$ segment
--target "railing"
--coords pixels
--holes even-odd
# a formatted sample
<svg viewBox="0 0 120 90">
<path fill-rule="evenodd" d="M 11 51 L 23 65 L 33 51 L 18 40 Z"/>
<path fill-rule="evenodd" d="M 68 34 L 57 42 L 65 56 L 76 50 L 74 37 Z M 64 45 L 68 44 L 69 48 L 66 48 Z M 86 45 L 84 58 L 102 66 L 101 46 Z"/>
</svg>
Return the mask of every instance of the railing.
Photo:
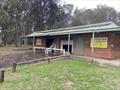
<svg viewBox="0 0 120 90">
<path fill-rule="evenodd" d="M 36 52 L 36 48 L 38 50 L 43 50 L 46 57 L 38 59 L 31 60 L 22 62 L 14 63 L 13 62 L 12 72 L 15 72 L 16 70 L 17 65 L 29 64 L 41 61 L 46 60 L 48 60 L 48 63 L 50 63 L 52 58 L 53 59 L 64 57 L 67 56 L 67 55 L 64 49 L 59 49 L 55 48 L 51 49 L 53 48 L 39 47 L 33 47 L 34 54 Z M 49 56 L 49 50 L 60 51 L 60 53 L 62 53 L 62 55 L 60 54 L 59 56 Z"/>
<path fill-rule="evenodd" d="M 39 59 L 27 61 L 17 63 L 13 63 L 12 72 L 16 72 L 16 69 L 18 65 L 22 65 L 29 64 L 42 61 L 47 60 L 48 60 L 48 63 L 50 63 L 52 59 L 64 58 L 68 56 L 60 55 L 62 56 L 59 56 L 47 57 Z"/>
<path fill-rule="evenodd" d="M 33 47 L 33 50 L 35 54 L 36 50 L 43 50 L 43 54 L 44 52 L 45 56 L 49 56 L 49 53 L 51 53 L 51 50 L 57 51 L 61 54 L 60 55 L 62 54 L 64 57 L 66 54 L 66 53 L 64 49 L 52 48 L 40 47 Z M 56 53 L 55 51 L 54 53 Z"/>
<path fill-rule="evenodd" d="M 16 72 L 17 67 L 18 65 L 22 65 L 29 64 L 42 61 L 47 60 L 48 60 L 48 63 L 51 63 L 51 60 L 60 59 L 62 59 L 68 56 L 60 55 L 62 56 L 59 56 L 47 57 L 39 59 L 38 59 L 27 61 L 15 63 L 13 63 L 12 67 L 12 71 L 13 73 Z M 5 76 L 5 70 L 3 69 L 1 70 L 0 71 L 0 83 L 3 83 L 5 79 L 4 80 Z"/>
<path fill-rule="evenodd" d="M 61 59 L 62 57 L 62 59 L 66 57 L 67 57 L 67 55 L 64 49 L 51 48 L 41 47 L 33 47 L 33 50 L 35 54 L 37 49 L 39 50 L 37 51 L 42 50 L 43 50 L 43 52 L 46 57 L 38 59 L 35 59 L 27 61 L 19 62 L 13 63 L 12 68 L 12 72 L 16 72 L 17 66 L 20 65 L 29 64 L 42 61 L 47 60 L 49 64 L 50 62 L 51 64 L 51 60 L 55 59 L 59 59 L 60 58 Z M 5 74 L 5 70 L 0 70 L 0 83 L 3 83 L 4 82 Z M 49 54 L 50 50 L 59 51 L 60 54 L 57 56 L 50 56 Z M 56 52 L 55 51 L 55 53 L 56 53 Z"/>
</svg>

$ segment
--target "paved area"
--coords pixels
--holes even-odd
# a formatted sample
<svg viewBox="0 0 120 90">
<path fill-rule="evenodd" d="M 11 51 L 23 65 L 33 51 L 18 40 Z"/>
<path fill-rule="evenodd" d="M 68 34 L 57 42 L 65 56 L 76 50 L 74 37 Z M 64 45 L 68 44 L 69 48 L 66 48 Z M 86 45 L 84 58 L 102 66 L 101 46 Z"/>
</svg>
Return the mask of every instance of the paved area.
<svg viewBox="0 0 120 90">
<path fill-rule="evenodd" d="M 106 64 L 114 66 L 120 67 L 120 59 L 112 60 L 108 60 L 95 58 L 94 61 L 100 64 Z"/>
<path fill-rule="evenodd" d="M 113 66 L 120 67 L 120 57 L 119 59 L 111 60 L 104 59 L 94 58 L 94 62 L 98 63 L 102 65 L 103 64 L 112 65 Z M 71 56 L 74 57 L 80 58 L 90 61 L 93 59 L 90 57 L 78 56 Z"/>
</svg>

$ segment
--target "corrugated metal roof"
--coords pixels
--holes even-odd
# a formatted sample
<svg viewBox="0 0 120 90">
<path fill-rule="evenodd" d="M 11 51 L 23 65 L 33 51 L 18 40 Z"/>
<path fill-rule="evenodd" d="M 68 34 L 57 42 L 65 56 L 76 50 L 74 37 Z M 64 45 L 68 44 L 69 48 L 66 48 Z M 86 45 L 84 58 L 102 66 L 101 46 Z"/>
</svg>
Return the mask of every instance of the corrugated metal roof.
<svg viewBox="0 0 120 90">
<path fill-rule="evenodd" d="M 74 27 L 64 28 L 57 29 L 47 30 L 35 32 L 31 34 L 26 36 L 26 37 L 41 36 L 47 36 L 60 35 L 73 34 L 86 33 L 97 32 L 101 32 L 116 31 L 120 31 L 120 26 L 117 25 L 112 22 L 108 22 L 106 23 L 92 24 L 88 25 L 78 26 Z"/>
</svg>

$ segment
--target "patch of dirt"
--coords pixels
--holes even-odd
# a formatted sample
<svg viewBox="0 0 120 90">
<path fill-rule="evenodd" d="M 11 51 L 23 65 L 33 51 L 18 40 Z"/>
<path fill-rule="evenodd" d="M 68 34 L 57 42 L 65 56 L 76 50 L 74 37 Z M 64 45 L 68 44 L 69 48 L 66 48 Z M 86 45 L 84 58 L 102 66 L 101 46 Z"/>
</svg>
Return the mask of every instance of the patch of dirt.
<svg viewBox="0 0 120 90">
<path fill-rule="evenodd" d="M 31 50 L 20 50 L 22 51 L 18 50 L 22 53 L 13 54 L 11 55 L 12 54 L 4 56 L 0 56 L 0 68 L 11 66 L 14 62 L 20 62 L 32 60 L 37 59 L 45 57 L 39 53 L 33 54 L 35 53 Z M 8 52 L 9 52 L 9 51 L 8 50 Z M 10 50 L 10 52 L 11 52 L 11 51 Z"/>
<path fill-rule="evenodd" d="M 72 90 L 73 89 L 72 84 L 73 86 L 73 82 L 69 80 L 66 80 L 62 81 L 62 89 L 65 90 Z"/>
<path fill-rule="evenodd" d="M 120 81 L 117 85 L 117 90 L 120 90 Z"/>
<path fill-rule="evenodd" d="M 10 78 L 16 79 L 22 76 L 23 75 L 21 75 L 17 73 L 6 72 L 5 75 L 5 79 L 12 79 Z"/>
</svg>

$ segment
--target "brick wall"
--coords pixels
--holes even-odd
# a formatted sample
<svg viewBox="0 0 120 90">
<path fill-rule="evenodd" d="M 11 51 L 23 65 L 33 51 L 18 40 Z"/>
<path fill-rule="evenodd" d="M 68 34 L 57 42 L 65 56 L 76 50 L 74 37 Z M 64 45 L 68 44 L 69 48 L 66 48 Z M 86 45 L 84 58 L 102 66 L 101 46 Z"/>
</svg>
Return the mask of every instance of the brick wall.
<svg viewBox="0 0 120 90">
<path fill-rule="evenodd" d="M 104 49 L 94 49 L 94 57 L 100 58 L 104 58 L 111 59 L 112 58 L 111 51 L 110 42 L 111 44 L 110 33 L 98 33 L 94 35 L 96 36 L 94 37 L 108 37 L 108 48 Z M 84 56 L 92 56 L 92 50 L 90 46 L 90 41 L 92 37 L 92 34 L 84 34 L 83 39 L 84 49 L 83 50 Z"/>
<path fill-rule="evenodd" d="M 59 38 L 55 38 L 54 42 L 56 46 L 56 48 L 60 48 L 60 39 Z"/>
<path fill-rule="evenodd" d="M 94 49 L 94 57 L 99 58 L 110 59 L 114 59 L 120 57 L 120 43 L 116 41 L 120 40 L 120 36 L 119 35 L 117 36 L 113 33 L 115 32 L 108 32 L 104 33 L 95 33 L 95 37 L 108 37 L 108 48 L 104 49 L 99 49 L 101 48 L 97 49 L 98 48 Z M 92 51 L 90 46 L 90 42 L 92 35 L 93 34 L 85 34 L 83 35 L 83 39 L 84 43 L 83 41 L 84 47 L 83 52 L 85 57 L 86 56 L 92 56 L 91 53 L 92 55 L 91 51 Z"/>
<path fill-rule="evenodd" d="M 76 47 L 78 35 L 74 35 L 72 36 L 73 38 L 73 55 L 77 55 L 77 47 Z"/>
<path fill-rule="evenodd" d="M 114 59 L 119 58 L 120 58 L 120 32 L 116 32 L 112 33 L 113 40 L 112 38 L 113 45 L 112 50 L 113 57 Z"/>
</svg>

